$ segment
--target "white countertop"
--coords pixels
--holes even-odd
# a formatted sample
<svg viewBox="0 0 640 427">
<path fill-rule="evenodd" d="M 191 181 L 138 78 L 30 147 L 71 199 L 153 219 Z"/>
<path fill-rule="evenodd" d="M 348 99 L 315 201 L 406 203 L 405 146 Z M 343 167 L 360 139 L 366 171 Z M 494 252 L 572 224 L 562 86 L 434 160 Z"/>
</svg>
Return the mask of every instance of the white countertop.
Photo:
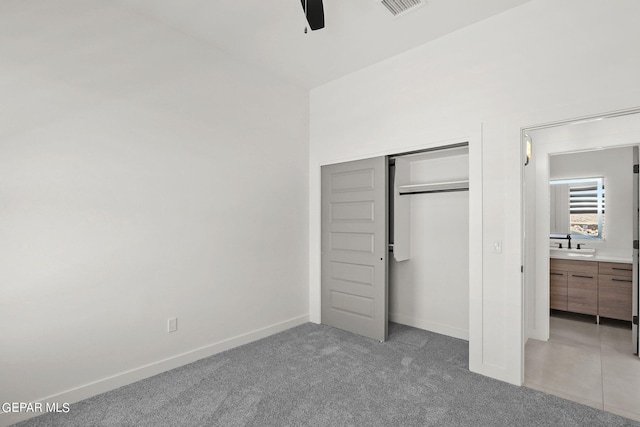
<svg viewBox="0 0 640 427">
<path fill-rule="evenodd" d="M 632 257 L 627 257 L 616 255 L 611 255 L 603 253 L 587 254 L 593 256 L 585 256 L 580 254 L 576 252 L 570 252 L 550 251 L 550 258 L 561 259 L 565 259 L 585 261 L 594 261 L 611 262 L 628 263 L 632 263 Z"/>
</svg>

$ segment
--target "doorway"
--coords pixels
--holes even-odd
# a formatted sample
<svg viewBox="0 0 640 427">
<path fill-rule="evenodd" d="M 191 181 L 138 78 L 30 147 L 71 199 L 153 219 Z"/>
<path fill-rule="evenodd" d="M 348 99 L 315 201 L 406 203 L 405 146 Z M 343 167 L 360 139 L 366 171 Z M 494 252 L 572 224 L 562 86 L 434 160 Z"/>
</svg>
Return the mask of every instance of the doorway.
<svg viewBox="0 0 640 427">
<path fill-rule="evenodd" d="M 640 378 L 640 360 L 637 355 L 637 325 L 631 330 L 632 318 L 621 322 L 605 320 L 602 325 L 597 325 L 598 307 L 606 307 L 606 301 L 598 303 L 598 260 L 603 261 L 603 268 L 610 262 L 622 262 L 634 268 L 627 274 L 634 280 L 631 298 L 633 314 L 637 316 L 638 261 L 637 250 L 633 250 L 632 228 L 637 229 L 637 216 L 633 217 L 632 200 L 639 192 L 633 188 L 633 164 L 637 164 L 632 148 L 640 142 L 640 115 L 638 110 L 624 112 L 523 129 L 523 152 L 526 144 L 525 136 L 531 143 L 532 155 L 529 164 L 523 170 L 523 219 L 524 241 L 523 262 L 525 274 L 523 278 L 524 294 L 525 385 L 640 420 L 635 408 L 626 408 L 616 396 L 622 386 L 618 377 L 607 375 L 626 365 L 623 356 L 632 361 L 633 372 L 627 371 L 631 378 Z M 575 239 L 577 231 L 571 230 L 561 239 L 550 239 L 552 216 L 550 180 L 567 181 L 605 176 L 602 195 L 613 196 L 610 207 L 604 202 L 604 235 L 599 235 L 597 220 L 588 224 L 583 220 L 584 234 L 592 233 L 591 237 Z M 590 282 L 595 306 L 585 309 L 576 303 L 582 295 L 574 295 L 572 310 L 557 304 L 564 296 L 551 286 L 556 279 L 562 285 L 564 271 L 554 269 L 554 258 L 564 258 L 596 270 L 590 273 L 574 274 L 584 282 Z M 572 383 L 571 369 L 580 366 L 579 359 L 585 363 L 575 377 L 586 378 L 598 368 L 600 376 L 592 383 Z M 607 176 L 627 165 L 624 201 L 620 203 L 621 184 Z M 616 162 L 606 173 L 602 168 L 579 174 L 576 169 L 581 163 L 602 166 L 607 162 Z M 627 388 L 626 392 L 637 400 L 640 396 L 640 389 Z M 569 220 L 568 192 L 567 203 L 561 211 L 572 226 L 578 226 Z M 618 359 L 610 357 L 613 349 L 621 350 Z M 558 164 L 568 168 L 564 176 L 558 172 Z M 554 359 L 550 356 L 556 350 L 565 355 Z M 625 230 L 620 230 L 620 217 L 625 217 Z M 620 283 L 628 278 L 613 276 Z M 600 281 L 612 280 L 606 273 Z M 576 250 L 577 243 L 581 243 L 582 253 Z M 569 242 L 573 243 L 571 253 L 567 250 Z M 553 241 L 556 249 L 549 249 Z M 554 307 L 560 311 L 549 312 Z"/>
</svg>

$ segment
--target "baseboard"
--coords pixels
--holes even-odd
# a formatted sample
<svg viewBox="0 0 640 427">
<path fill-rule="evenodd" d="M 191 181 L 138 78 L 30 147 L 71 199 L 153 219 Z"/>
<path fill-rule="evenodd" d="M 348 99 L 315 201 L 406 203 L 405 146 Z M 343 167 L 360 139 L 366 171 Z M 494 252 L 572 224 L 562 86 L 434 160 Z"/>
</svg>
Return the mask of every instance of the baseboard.
<svg viewBox="0 0 640 427">
<path fill-rule="evenodd" d="M 528 332 L 527 342 L 530 338 L 531 339 L 542 341 L 548 341 L 548 337 L 546 337 L 537 330 L 535 329 L 530 329 Z"/>
<path fill-rule="evenodd" d="M 389 319 L 390 321 L 425 330 L 468 341 L 469 339 L 469 331 L 464 329 L 454 327 L 422 319 L 418 319 L 393 313 L 389 313 Z"/>
<path fill-rule="evenodd" d="M 307 314 L 240 335 L 168 358 L 90 383 L 36 400 L 30 403 L 41 403 L 43 408 L 49 403 L 74 403 L 88 398 L 135 382 L 228 350 L 269 336 L 303 324 L 309 322 L 309 315 Z M 0 412 L 0 427 L 4 427 L 42 414 L 44 412 L 32 412 L 8 413 Z"/>
</svg>

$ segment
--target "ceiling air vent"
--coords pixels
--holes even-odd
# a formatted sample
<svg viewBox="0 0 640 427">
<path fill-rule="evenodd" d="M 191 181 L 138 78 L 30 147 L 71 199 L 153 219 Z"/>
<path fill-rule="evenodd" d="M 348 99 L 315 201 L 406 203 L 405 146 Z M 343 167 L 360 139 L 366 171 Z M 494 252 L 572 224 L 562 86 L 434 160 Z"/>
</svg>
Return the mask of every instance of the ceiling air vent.
<svg viewBox="0 0 640 427">
<path fill-rule="evenodd" d="M 395 16 L 397 16 L 424 4 L 425 2 L 422 0 L 381 0 L 381 3 Z"/>
</svg>

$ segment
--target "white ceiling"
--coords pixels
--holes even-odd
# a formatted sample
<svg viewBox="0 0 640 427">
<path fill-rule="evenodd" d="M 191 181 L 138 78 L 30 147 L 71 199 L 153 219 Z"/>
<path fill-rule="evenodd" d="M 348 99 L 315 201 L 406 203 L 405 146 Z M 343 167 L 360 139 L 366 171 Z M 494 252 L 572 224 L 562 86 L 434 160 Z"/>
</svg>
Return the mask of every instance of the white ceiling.
<svg viewBox="0 0 640 427">
<path fill-rule="evenodd" d="M 425 43 L 446 34 L 527 2 L 528 0 L 428 0 L 426 6 L 416 8 L 411 12 L 395 17 L 377 0 L 324 0 L 325 28 L 304 34 L 305 17 L 299 0 L 113 0 L 196 38 L 209 43 L 252 65 L 270 70 L 304 87 L 312 88 Z"/>
</svg>

